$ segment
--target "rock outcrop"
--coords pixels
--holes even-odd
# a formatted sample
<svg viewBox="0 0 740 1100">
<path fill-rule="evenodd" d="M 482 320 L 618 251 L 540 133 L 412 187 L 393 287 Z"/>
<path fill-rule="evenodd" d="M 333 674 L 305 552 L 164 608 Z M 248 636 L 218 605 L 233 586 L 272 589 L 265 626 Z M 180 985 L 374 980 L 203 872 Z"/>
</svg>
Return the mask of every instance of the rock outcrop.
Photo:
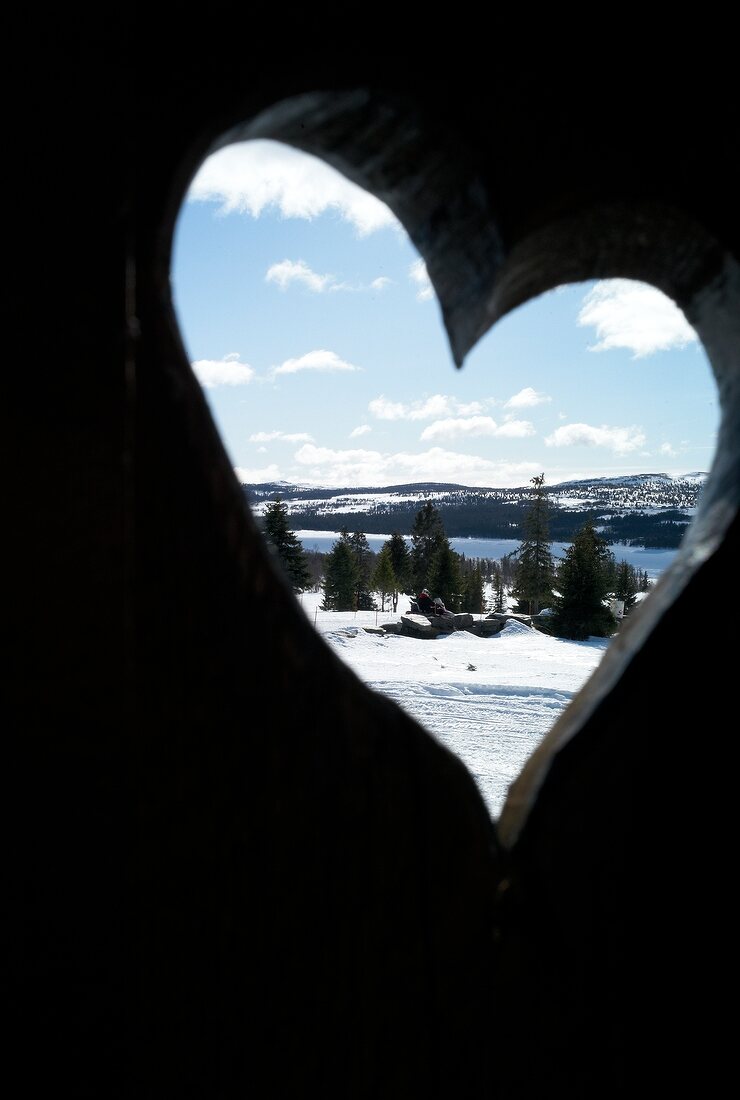
<svg viewBox="0 0 740 1100">
<path fill-rule="evenodd" d="M 403 635 L 410 637 L 431 639 L 441 635 L 463 630 L 484 637 L 493 636 L 501 630 L 509 618 L 517 618 L 521 620 L 523 616 L 490 616 L 486 618 L 476 619 L 472 613 L 459 613 L 447 616 L 438 616 L 410 613 L 401 615 L 400 621 L 385 624 L 380 628 L 383 632 Z M 378 628 L 367 628 L 374 633 L 378 633 Z"/>
</svg>

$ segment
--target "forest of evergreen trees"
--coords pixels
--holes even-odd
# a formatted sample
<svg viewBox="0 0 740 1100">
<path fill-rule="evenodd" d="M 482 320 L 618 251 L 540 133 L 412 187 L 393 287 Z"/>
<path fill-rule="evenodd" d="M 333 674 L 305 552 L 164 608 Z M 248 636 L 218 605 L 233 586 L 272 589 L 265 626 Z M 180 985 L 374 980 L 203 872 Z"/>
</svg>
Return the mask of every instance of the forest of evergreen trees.
<svg viewBox="0 0 740 1100">
<path fill-rule="evenodd" d="M 575 510 L 565 509 L 548 500 L 550 538 L 557 542 L 571 542 L 587 521 L 592 523 L 607 542 L 663 549 L 677 549 L 691 519 L 689 514 L 678 509 L 632 510 L 624 514 L 615 514 L 613 506 L 608 509 L 586 508 Z M 527 499 L 501 489 L 501 500 L 466 489 L 456 494 L 447 492 L 443 499 L 434 501 L 448 537 L 496 538 L 522 539 L 528 507 Z M 320 493 L 313 490 L 312 503 L 302 507 L 291 506 L 291 526 L 318 531 L 360 530 L 367 534 L 384 534 L 391 530 L 410 536 L 420 505 L 418 499 L 379 504 L 370 510 L 324 511 L 319 503 Z"/>
<path fill-rule="evenodd" d="M 377 554 L 371 550 L 363 530 L 343 528 L 330 552 L 305 551 L 289 527 L 287 506 L 278 497 L 268 505 L 261 523 L 267 541 L 296 592 L 323 589 L 323 611 L 376 610 L 379 597 L 381 610 L 397 610 L 400 593 L 415 597 L 424 587 L 441 600 L 449 611 L 479 614 L 506 610 L 511 596 L 518 612 L 537 617 L 545 610 L 548 616 L 537 624 L 541 630 L 574 639 L 610 635 L 619 625 L 610 608 L 610 600 L 620 601 L 626 614 L 635 603 L 638 591 L 648 590 L 648 576 L 616 557 L 589 519 L 583 523 L 561 561 L 552 558 L 550 526 L 552 506 L 548 499 L 543 474 L 531 479 L 532 490 L 522 523 L 522 539 L 517 549 L 500 559 L 468 558 L 452 549 L 440 509 L 429 500 L 416 511 L 410 533 L 410 548 L 402 532 L 394 531 Z"/>
</svg>

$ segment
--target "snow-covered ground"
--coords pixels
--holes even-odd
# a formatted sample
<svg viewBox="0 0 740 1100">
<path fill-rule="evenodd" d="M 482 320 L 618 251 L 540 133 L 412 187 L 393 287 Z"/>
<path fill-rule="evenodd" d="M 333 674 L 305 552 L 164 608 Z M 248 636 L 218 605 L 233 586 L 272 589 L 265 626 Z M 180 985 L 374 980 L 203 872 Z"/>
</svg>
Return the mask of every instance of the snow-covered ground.
<svg viewBox="0 0 740 1100">
<path fill-rule="evenodd" d="M 512 621 L 497 635 L 485 639 L 462 631 L 427 640 L 369 633 L 363 628 L 397 620 L 408 610 L 408 599 L 402 596 L 397 612 L 327 612 L 320 609 L 323 593 L 303 593 L 299 599 L 316 630 L 361 679 L 379 693 L 393 699 L 462 759 L 475 779 L 492 816 L 498 818 L 510 784 L 551 725 L 596 668 L 609 643 L 609 638 L 575 642 L 550 637 Z"/>
</svg>

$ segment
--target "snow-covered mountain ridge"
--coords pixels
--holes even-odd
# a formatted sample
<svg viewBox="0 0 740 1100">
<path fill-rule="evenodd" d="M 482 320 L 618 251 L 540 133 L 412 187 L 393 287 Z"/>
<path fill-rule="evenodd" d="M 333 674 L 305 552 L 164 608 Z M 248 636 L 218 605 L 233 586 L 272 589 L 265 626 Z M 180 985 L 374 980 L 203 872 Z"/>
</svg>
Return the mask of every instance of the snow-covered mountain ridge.
<svg viewBox="0 0 740 1100">
<path fill-rule="evenodd" d="M 421 503 L 429 499 L 434 503 L 461 503 L 466 499 L 477 502 L 488 500 L 515 504 L 531 500 L 532 489 L 529 485 L 513 488 L 470 487 L 459 484 L 435 483 L 414 483 L 381 487 L 325 488 L 309 487 L 280 482 L 244 486 L 254 514 L 261 515 L 267 504 L 279 495 L 293 515 L 308 511 L 322 513 L 364 511 L 382 504 Z M 572 480 L 544 487 L 553 505 L 566 509 L 609 506 L 618 510 L 664 508 L 694 510 L 708 474 L 701 472 L 694 472 L 677 477 L 661 473 L 653 473 L 607 478 Z"/>
<path fill-rule="evenodd" d="M 532 485 L 511 488 L 489 488 L 440 483 L 412 483 L 381 487 L 319 488 L 277 482 L 243 486 L 253 513 L 260 519 L 269 504 L 278 497 L 287 505 L 293 529 L 332 531 L 360 530 L 367 534 L 410 533 L 418 510 L 429 500 L 439 510 L 448 537 L 521 538 L 521 524 L 532 497 Z M 677 548 L 694 513 L 707 475 L 697 471 L 678 477 L 658 472 L 619 477 L 573 480 L 544 487 L 550 501 L 550 533 L 552 540 L 570 541 L 587 520 L 592 521 L 608 542 L 656 547 Z"/>
</svg>

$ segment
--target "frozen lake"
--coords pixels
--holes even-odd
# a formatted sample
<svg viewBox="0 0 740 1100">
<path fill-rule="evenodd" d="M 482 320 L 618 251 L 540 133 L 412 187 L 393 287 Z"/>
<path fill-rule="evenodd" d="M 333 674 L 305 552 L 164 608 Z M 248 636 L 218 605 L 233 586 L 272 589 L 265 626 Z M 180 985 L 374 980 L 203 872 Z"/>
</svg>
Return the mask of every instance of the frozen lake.
<svg viewBox="0 0 740 1100">
<path fill-rule="evenodd" d="M 618 562 L 624 560 L 639 570 L 645 570 L 651 578 L 656 578 L 668 567 L 676 556 L 677 550 L 647 548 L 613 544 L 610 548 Z M 450 538 L 450 544 L 455 551 L 469 558 L 489 558 L 497 560 L 517 549 L 520 544 L 520 540 L 506 539 Z M 336 532 L 297 530 L 296 534 L 306 550 L 329 552 L 340 535 Z M 371 550 L 378 552 L 391 535 L 366 535 Z M 555 557 L 563 557 L 569 543 L 552 542 L 552 552 Z M 412 541 L 407 537 L 409 545 Z"/>
</svg>

